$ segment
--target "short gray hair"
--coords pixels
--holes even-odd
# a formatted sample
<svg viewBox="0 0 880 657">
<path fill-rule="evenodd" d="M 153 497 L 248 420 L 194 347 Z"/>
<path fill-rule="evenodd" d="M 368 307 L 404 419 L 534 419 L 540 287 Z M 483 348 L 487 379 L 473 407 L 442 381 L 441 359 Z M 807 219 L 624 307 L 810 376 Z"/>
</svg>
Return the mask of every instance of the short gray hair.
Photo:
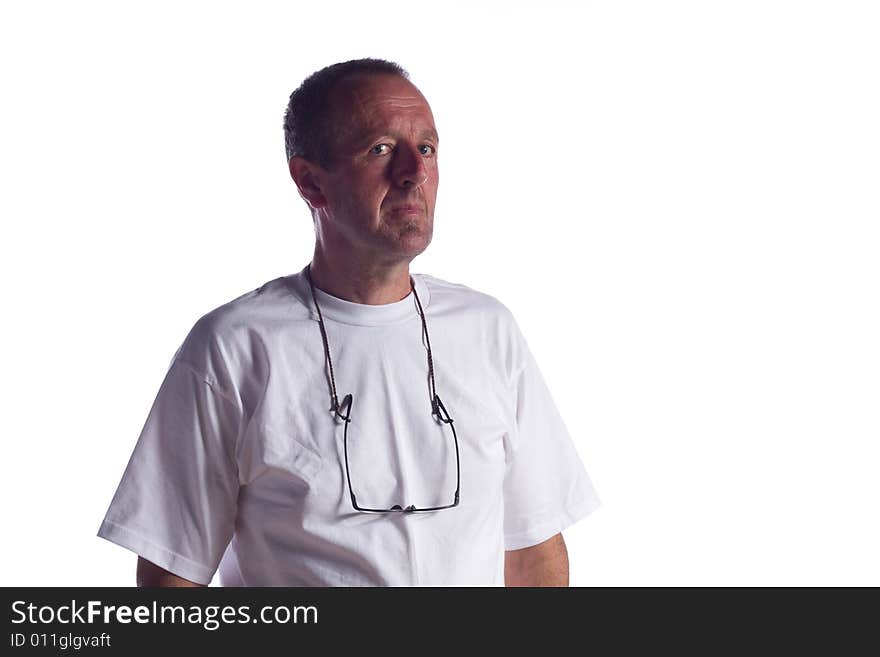
<svg viewBox="0 0 880 657">
<path fill-rule="evenodd" d="M 334 113 L 330 104 L 331 93 L 342 80 L 361 75 L 395 75 L 409 80 L 409 73 L 397 63 L 381 59 L 363 58 L 330 65 L 308 76 L 290 96 L 284 118 L 285 149 L 288 160 L 295 156 L 300 156 L 325 167 L 331 162 Z"/>
</svg>

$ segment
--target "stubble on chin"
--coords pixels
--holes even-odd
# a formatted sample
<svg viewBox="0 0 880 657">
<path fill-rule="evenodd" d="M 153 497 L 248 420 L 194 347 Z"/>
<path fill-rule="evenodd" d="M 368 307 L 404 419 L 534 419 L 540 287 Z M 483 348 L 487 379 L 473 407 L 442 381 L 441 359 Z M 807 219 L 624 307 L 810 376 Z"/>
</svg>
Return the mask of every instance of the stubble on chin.
<svg viewBox="0 0 880 657">
<path fill-rule="evenodd" d="M 396 221 L 392 220 L 383 222 L 383 228 L 381 232 L 385 242 L 390 247 L 401 252 L 408 253 L 414 257 L 425 250 L 432 240 L 433 226 L 431 221 L 423 217 L 416 219 L 412 218 Z"/>
</svg>

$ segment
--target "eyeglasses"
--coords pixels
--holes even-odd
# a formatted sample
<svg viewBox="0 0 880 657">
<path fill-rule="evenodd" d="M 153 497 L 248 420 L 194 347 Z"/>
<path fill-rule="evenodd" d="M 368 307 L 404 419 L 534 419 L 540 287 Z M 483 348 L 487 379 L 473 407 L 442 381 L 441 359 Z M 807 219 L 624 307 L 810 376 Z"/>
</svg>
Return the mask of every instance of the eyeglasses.
<svg viewBox="0 0 880 657">
<path fill-rule="evenodd" d="M 362 512 L 380 513 L 397 512 L 409 513 L 438 511 L 458 506 L 460 498 L 460 461 L 459 446 L 453 421 L 436 392 L 432 354 L 425 316 L 414 282 L 410 279 L 411 288 L 418 308 L 418 313 L 421 319 L 427 352 L 429 376 L 429 384 L 432 402 L 432 417 L 442 425 L 447 423 L 452 431 L 456 457 L 456 487 L 452 504 L 448 505 L 419 508 L 414 505 L 405 506 L 395 505 L 388 509 L 367 508 L 359 506 L 352 487 L 348 457 L 348 426 L 351 421 L 352 394 L 347 394 L 340 405 L 338 400 L 332 361 L 326 331 L 311 276 L 309 264 L 306 268 L 306 276 L 309 282 L 318 317 L 325 353 L 329 369 L 333 408 L 335 415 L 344 421 L 344 454 L 347 482 L 352 504 L 355 510 Z M 341 413 L 344 407 L 345 413 Z"/>
<path fill-rule="evenodd" d="M 438 395 L 435 394 L 432 415 L 438 423 L 448 424 L 452 431 L 455 446 L 456 464 L 456 487 L 452 503 L 447 505 L 428 507 L 417 507 L 413 505 L 405 506 L 395 505 L 388 509 L 371 508 L 359 506 L 352 486 L 348 456 L 348 426 L 351 420 L 352 394 L 347 394 L 336 411 L 336 416 L 344 421 L 344 455 L 347 481 L 352 505 L 355 510 L 362 512 L 380 513 L 395 512 L 409 513 L 430 512 L 454 507 L 459 504 L 460 494 L 460 465 L 459 448 L 453 420 L 448 414 Z M 339 411 L 344 408 L 344 413 Z"/>
</svg>

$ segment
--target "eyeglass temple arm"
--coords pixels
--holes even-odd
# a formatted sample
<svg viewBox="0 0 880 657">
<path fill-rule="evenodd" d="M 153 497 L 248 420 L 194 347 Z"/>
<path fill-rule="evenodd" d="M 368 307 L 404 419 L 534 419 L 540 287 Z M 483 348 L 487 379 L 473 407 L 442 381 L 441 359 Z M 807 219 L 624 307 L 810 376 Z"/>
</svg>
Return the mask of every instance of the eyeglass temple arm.
<svg viewBox="0 0 880 657">
<path fill-rule="evenodd" d="M 348 465 L 347 434 L 347 423 L 351 422 L 350 416 L 352 400 L 352 396 L 349 392 L 343 399 L 342 404 L 337 404 L 335 410 L 336 416 L 343 420 L 346 424 L 345 438 L 344 443 L 346 474 L 347 481 L 352 504 L 355 509 L 359 509 L 353 489 L 351 485 L 351 480 Z M 347 412 L 343 415 L 341 410 L 344 406 Z"/>
<path fill-rule="evenodd" d="M 442 421 L 449 424 L 453 434 L 456 454 L 456 489 L 454 495 L 454 501 L 453 506 L 459 505 L 460 496 L 460 459 L 459 446 L 453 420 L 449 415 L 439 396 L 435 393 L 434 404 L 435 412 L 438 418 Z M 439 409 L 442 409 L 443 415 L 439 414 Z"/>
<path fill-rule="evenodd" d="M 432 405 L 433 413 L 440 420 L 445 423 L 450 424 L 453 434 L 456 453 L 456 461 L 457 483 L 454 495 L 454 501 L 453 506 L 458 505 L 460 498 L 460 463 L 459 446 L 453 422 L 455 421 L 449 415 L 439 396 L 435 392 L 435 396 Z M 441 416 L 440 410 L 444 411 Z"/>
<path fill-rule="evenodd" d="M 439 396 L 435 394 L 435 396 L 432 402 L 432 415 L 438 416 L 436 417 L 445 423 L 452 424 L 454 420 L 449 415 Z M 442 408 L 443 414 L 439 413 Z"/>
</svg>

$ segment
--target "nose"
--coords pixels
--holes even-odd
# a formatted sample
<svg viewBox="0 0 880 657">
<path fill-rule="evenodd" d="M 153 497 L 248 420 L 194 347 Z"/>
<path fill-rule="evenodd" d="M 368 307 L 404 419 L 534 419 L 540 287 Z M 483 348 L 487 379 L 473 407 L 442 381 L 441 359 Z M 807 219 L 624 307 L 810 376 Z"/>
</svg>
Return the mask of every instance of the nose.
<svg viewBox="0 0 880 657">
<path fill-rule="evenodd" d="M 398 145 L 395 151 L 392 173 L 394 184 L 404 188 L 418 188 L 428 180 L 428 173 L 424 158 L 417 147 L 406 145 Z"/>
</svg>

